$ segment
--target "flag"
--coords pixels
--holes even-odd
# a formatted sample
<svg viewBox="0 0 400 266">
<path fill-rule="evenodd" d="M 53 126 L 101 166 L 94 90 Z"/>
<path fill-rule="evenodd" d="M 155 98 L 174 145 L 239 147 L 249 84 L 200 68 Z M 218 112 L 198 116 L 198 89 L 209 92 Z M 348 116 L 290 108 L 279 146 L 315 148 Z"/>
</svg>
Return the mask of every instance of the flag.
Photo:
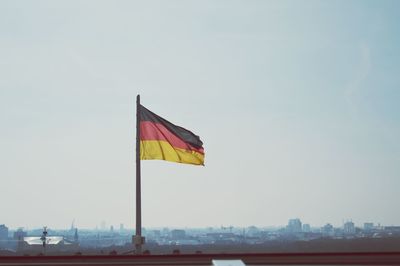
<svg viewBox="0 0 400 266">
<path fill-rule="evenodd" d="M 140 104 L 139 108 L 140 128 L 140 160 L 163 160 L 181 163 L 199 165 L 204 165 L 204 153 L 203 144 L 199 137 L 190 131 L 182 127 L 173 124 L 161 117 L 155 114 Z"/>
</svg>

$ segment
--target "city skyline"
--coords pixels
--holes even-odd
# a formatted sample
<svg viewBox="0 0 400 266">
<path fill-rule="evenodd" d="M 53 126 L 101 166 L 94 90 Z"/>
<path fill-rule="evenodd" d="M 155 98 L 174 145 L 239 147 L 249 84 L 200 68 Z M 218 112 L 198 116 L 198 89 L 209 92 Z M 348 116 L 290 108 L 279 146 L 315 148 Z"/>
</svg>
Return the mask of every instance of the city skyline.
<svg viewBox="0 0 400 266">
<path fill-rule="evenodd" d="M 165 225 L 163 226 L 143 227 L 144 230 L 150 230 L 167 228 L 170 229 L 205 229 L 210 228 L 227 230 L 228 229 L 233 228 L 237 229 L 244 228 L 256 227 L 262 229 L 273 229 L 286 228 L 291 220 L 300 220 L 301 224 L 305 224 L 311 228 L 315 229 L 322 228 L 328 224 L 336 228 L 340 228 L 349 222 L 353 223 L 355 227 L 361 228 L 365 226 L 365 224 L 371 224 L 376 227 L 395 226 L 400 226 L 396 224 L 382 224 L 376 221 L 371 221 L 355 222 L 351 219 L 343 219 L 340 224 L 335 224 L 327 220 L 324 224 L 311 224 L 306 221 L 304 221 L 300 218 L 290 218 L 286 223 L 282 224 L 270 225 L 266 224 L 256 225 L 253 224 L 240 226 L 233 224 L 210 225 L 206 226 L 199 227 L 185 226 L 169 226 Z M 14 231 L 21 229 L 26 230 L 35 230 L 42 229 L 44 226 L 50 230 L 67 230 L 78 229 L 83 230 L 106 231 L 118 231 L 122 230 L 129 231 L 134 231 L 136 226 L 126 225 L 122 223 L 114 224 L 108 223 L 104 220 L 99 223 L 91 227 L 81 227 L 74 222 L 68 226 L 62 227 L 51 227 L 46 224 L 37 227 L 33 226 L 22 226 L 12 227 L 8 226 L 8 229 Z M 8 225 L 3 223 L 6 227 Z"/>
<path fill-rule="evenodd" d="M 218 1 L 199 1 L 195 2 L 161 1 L 132 2 L 126 1 L 1 1 L 0 7 L 0 179 L 2 190 L 0 194 L 0 222 L 14 229 L 20 226 L 65 228 L 74 217 L 80 227 L 91 228 L 104 219 L 110 224 L 134 227 L 135 216 L 135 96 L 140 93 L 143 105 L 174 123 L 186 126 L 201 137 L 205 151 L 205 168 L 158 161 L 142 161 L 142 227 L 206 227 L 212 225 L 284 225 L 290 217 L 300 217 L 309 224 L 323 225 L 328 221 L 335 225 L 351 218 L 356 224 L 371 221 L 385 225 L 400 225 L 400 214 L 397 210 L 400 166 L 400 88 L 400 34 L 399 1 Z"/>
<path fill-rule="evenodd" d="M 392 251 L 398 246 L 400 233 L 400 226 L 382 226 L 371 223 L 366 223 L 361 227 L 356 226 L 353 222 L 347 221 L 340 227 L 333 226 L 329 223 L 321 227 L 313 227 L 297 218 L 288 219 L 287 225 L 283 227 L 265 228 L 252 226 L 245 228 L 231 226 L 214 228 L 148 228 L 142 232 L 146 239 L 145 254 L 177 254 L 181 252 L 190 254 L 194 252 L 198 254 L 205 252 L 242 252 L 246 250 L 250 252 L 295 252 L 310 250 L 314 252 L 336 252 L 354 250 Z M 72 224 L 71 228 L 58 230 L 46 227 L 30 230 L 19 229 L 11 230 L 4 225 L 0 223 L 0 251 L 7 254 L 32 255 L 41 253 L 47 255 L 69 255 L 74 254 L 97 255 L 108 254 L 112 255 L 132 253 L 132 236 L 133 230 L 126 229 L 122 224 L 119 229 L 110 226 L 108 230 L 104 228 L 91 230 L 79 229 Z M 102 222 L 102 228 L 106 224 Z"/>
</svg>

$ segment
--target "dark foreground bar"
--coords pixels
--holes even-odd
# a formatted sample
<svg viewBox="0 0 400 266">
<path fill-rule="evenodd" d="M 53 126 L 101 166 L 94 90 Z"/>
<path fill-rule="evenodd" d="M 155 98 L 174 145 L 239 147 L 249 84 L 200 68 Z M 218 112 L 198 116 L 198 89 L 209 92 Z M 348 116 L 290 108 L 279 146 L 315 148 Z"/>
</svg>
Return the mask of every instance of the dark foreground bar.
<svg viewBox="0 0 400 266">
<path fill-rule="evenodd" d="M 400 252 L 382 252 L 378 253 L 283 253 L 233 254 L 195 254 L 173 255 L 148 255 L 138 256 L 132 255 L 98 256 L 6 256 L 0 257 L 0 266 L 28 265 L 33 266 L 44 265 L 48 266 L 57 265 L 69 266 L 67 265 L 212 265 L 212 259 L 227 260 L 241 259 L 247 265 L 400 265 Z"/>
</svg>

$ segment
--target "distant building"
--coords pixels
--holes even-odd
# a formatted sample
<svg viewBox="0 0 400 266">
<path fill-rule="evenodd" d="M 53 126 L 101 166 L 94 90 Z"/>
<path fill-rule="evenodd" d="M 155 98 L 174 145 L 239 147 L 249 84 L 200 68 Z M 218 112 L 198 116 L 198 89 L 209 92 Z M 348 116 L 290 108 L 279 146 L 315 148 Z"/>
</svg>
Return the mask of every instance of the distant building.
<svg viewBox="0 0 400 266">
<path fill-rule="evenodd" d="M 190 240 L 191 239 L 184 240 L 186 239 L 182 239 L 175 242 L 177 243 L 174 244 L 179 245 L 198 245 L 202 243 L 198 240 L 194 239 Z"/>
<path fill-rule="evenodd" d="M 384 229 L 385 231 L 398 234 L 399 232 L 400 234 L 400 226 L 385 226 Z"/>
<path fill-rule="evenodd" d="M 27 236 L 27 232 L 24 232 L 22 228 L 19 228 L 18 230 L 14 232 L 13 237 L 14 240 L 18 240 L 22 241 L 24 238 L 25 237 Z"/>
<path fill-rule="evenodd" d="M 120 225 L 119 231 L 120 229 L 120 232 L 124 231 L 124 225 L 122 222 Z"/>
<path fill-rule="evenodd" d="M 330 237 L 334 236 L 334 230 L 333 226 L 329 223 L 328 223 L 322 227 L 321 230 L 323 236 L 326 237 Z"/>
<path fill-rule="evenodd" d="M 3 224 L 1 224 L 0 227 L 0 240 L 7 240 L 8 238 L 8 227 L 7 227 Z"/>
<path fill-rule="evenodd" d="M 310 224 L 303 224 L 302 229 L 303 232 L 307 232 L 305 233 L 311 232 L 311 229 Z"/>
<path fill-rule="evenodd" d="M 78 250 L 79 246 L 78 244 L 68 240 L 61 236 L 53 236 L 45 238 L 46 245 L 44 249 L 43 244 L 41 237 L 24 237 L 23 240 L 19 246 L 17 252 L 20 253 L 38 253 L 46 251 L 51 252 L 66 252 L 64 251 L 74 252 Z"/>
<path fill-rule="evenodd" d="M 246 236 L 250 237 L 254 237 L 259 236 L 260 232 L 260 231 L 257 227 L 253 226 L 251 226 L 247 228 Z"/>
<path fill-rule="evenodd" d="M 356 231 L 354 223 L 351 221 L 349 221 L 345 223 L 343 229 L 344 234 L 348 235 L 352 235 L 355 234 Z"/>
<path fill-rule="evenodd" d="M 161 231 L 159 230 L 153 230 L 153 235 L 158 238 L 159 237 L 161 236 Z"/>
<path fill-rule="evenodd" d="M 220 232 L 222 233 L 207 233 L 206 235 L 207 239 L 204 240 L 206 241 L 202 241 L 203 243 L 206 242 L 216 244 L 231 244 L 235 242 L 236 236 L 234 233 L 224 233 Z"/>
<path fill-rule="evenodd" d="M 186 232 L 184 230 L 176 229 L 174 230 L 172 230 L 171 233 L 171 238 L 176 240 L 179 239 L 184 239 L 186 236 Z"/>
<path fill-rule="evenodd" d="M 286 228 L 288 232 L 293 233 L 303 232 L 302 231 L 302 224 L 300 220 L 301 219 L 295 218 L 297 219 L 290 219 Z"/>
<path fill-rule="evenodd" d="M 366 231 L 370 231 L 374 229 L 374 224 L 370 222 L 366 222 L 365 224 L 364 222 L 364 230 Z"/>
<path fill-rule="evenodd" d="M 166 236 L 170 235 L 170 230 L 169 229 L 165 227 L 165 228 L 162 229 L 162 236 Z"/>
</svg>

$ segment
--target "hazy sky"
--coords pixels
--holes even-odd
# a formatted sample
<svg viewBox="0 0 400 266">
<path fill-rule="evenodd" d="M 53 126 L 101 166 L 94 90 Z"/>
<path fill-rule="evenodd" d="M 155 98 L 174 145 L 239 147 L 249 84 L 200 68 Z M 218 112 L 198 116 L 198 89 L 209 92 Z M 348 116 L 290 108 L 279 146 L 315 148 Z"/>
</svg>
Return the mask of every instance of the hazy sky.
<svg viewBox="0 0 400 266">
<path fill-rule="evenodd" d="M 31 228 L 47 225 L 51 228 L 68 228 L 74 218 L 79 228 L 94 228 L 104 220 L 107 225 L 134 227 L 135 193 L 135 96 L 140 92 L 143 105 L 161 116 L 198 134 L 203 141 L 206 153 L 206 166 L 202 167 L 158 161 L 142 161 L 142 203 L 144 227 L 166 226 L 185 227 L 232 225 L 237 226 L 265 226 L 286 224 L 288 219 L 297 217 L 314 227 L 330 222 L 339 227 L 343 220 L 351 219 L 357 224 L 370 221 L 387 225 L 400 224 L 399 201 L 400 173 L 400 1 L 209 1 L 0 1 L 0 222 L 14 228 L 21 226 Z"/>
</svg>

